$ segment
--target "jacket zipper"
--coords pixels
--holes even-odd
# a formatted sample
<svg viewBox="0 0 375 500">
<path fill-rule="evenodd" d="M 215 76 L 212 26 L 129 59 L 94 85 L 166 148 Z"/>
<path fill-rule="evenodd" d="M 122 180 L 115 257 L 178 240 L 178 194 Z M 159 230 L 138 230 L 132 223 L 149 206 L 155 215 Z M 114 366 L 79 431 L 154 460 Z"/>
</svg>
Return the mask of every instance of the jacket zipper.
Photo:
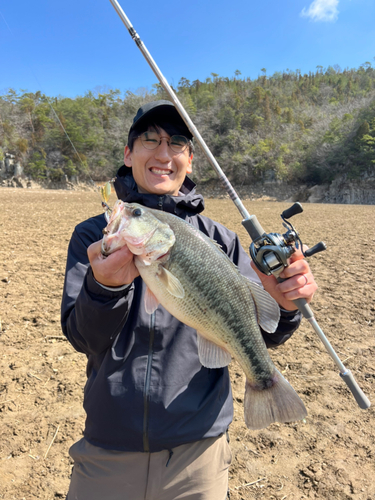
<svg viewBox="0 0 375 500">
<path fill-rule="evenodd" d="M 144 452 L 149 452 L 149 436 L 148 432 L 149 430 L 149 399 L 152 365 L 153 350 L 155 331 L 155 312 L 150 315 L 149 345 L 147 363 L 145 383 L 144 390 L 144 406 L 143 429 L 143 442 Z"/>
<path fill-rule="evenodd" d="M 149 345 L 147 363 L 145 384 L 144 389 L 144 406 L 143 429 L 143 444 L 144 452 L 149 453 L 150 450 L 149 445 L 149 404 L 150 388 L 152 365 L 153 349 L 155 333 L 155 312 L 150 315 Z M 164 196 L 159 196 L 158 206 L 161 211 L 163 211 L 163 204 Z"/>
</svg>

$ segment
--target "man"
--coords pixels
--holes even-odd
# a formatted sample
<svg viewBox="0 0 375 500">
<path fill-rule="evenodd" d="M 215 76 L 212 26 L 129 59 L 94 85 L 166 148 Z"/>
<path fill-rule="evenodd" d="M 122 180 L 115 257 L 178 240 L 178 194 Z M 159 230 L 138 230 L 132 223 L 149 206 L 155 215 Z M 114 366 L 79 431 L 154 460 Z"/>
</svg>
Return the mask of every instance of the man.
<svg viewBox="0 0 375 500">
<path fill-rule="evenodd" d="M 133 256 L 126 246 L 105 258 L 101 253 L 102 230 L 107 225 L 103 214 L 82 223 L 75 228 L 69 247 L 62 308 L 62 329 L 74 348 L 88 356 L 84 405 L 87 415 L 84 437 L 69 450 L 75 464 L 67 500 L 225 500 L 231 456 L 226 433 L 233 416 L 232 399 L 228 369 L 206 369 L 199 363 L 196 332 L 173 317 L 160 305 L 151 316 L 145 312 L 143 302 L 145 286 L 133 262 Z M 170 212 L 184 219 L 218 242 L 244 276 L 261 283 L 280 305 L 281 317 L 277 331 L 273 335 L 262 332 L 267 345 L 274 346 L 285 342 L 299 326 L 300 316 L 291 300 L 303 297 L 310 301 L 317 287 L 308 265 L 299 251 L 292 255 L 290 266 L 281 274 L 287 280 L 279 285 L 273 277 L 258 276 L 235 234 L 219 224 L 201 215 L 204 208 L 203 198 L 195 192 L 194 183 L 186 176 L 192 172 L 193 148 L 191 134 L 171 103 L 167 101 L 155 101 L 142 106 L 133 121 L 124 155 L 125 164 L 116 175 L 115 188 L 119 199 Z"/>
</svg>

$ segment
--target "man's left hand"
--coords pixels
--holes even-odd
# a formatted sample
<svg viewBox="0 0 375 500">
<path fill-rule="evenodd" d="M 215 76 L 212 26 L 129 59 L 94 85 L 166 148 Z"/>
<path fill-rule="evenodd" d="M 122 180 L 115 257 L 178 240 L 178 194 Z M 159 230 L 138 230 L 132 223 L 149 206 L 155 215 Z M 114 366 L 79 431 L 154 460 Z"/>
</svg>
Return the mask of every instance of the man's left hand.
<svg viewBox="0 0 375 500">
<path fill-rule="evenodd" d="M 303 298 L 309 303 L 312 299 L 314 294 L 318 287 L 312 274 L 309 265 L 302 254 L 301 250 L 296 250 L 288 260 L 289 264 L 279 276 L 286 281 L 279 283 L 274 276 L 268 276 L 260 272 L 252 261 L 251 265 L 260 278 L 264 288 L 279 304 L 282 308 L 291 311 L 297 309 L 293 300 Z M 304 247 L 305 251 L 308 248 Z"/>
</svg>

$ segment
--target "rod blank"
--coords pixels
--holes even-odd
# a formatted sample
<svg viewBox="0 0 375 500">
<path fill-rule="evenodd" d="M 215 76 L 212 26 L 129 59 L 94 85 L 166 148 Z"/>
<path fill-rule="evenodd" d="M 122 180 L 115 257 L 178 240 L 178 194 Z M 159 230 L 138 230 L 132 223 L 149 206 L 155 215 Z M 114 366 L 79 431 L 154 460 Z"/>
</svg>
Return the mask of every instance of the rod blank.
<svg viewBox="0 0 375 500">
<path fill-rule="evenodd" d="M 187 113 L 163 75 L 122 9 L 117 0 L 110 0 L 110 1 L 129 32 L 129 33 L 146 59 L 155 75 L 175 106 L 186 125 L 202 149 L 207 159 L 216 172 L 222 184 L 244 219 L 243 224 L 254 242 L 265 232 L 255 216 L 249 214 L 236 192 L 211 152 Z M 328 352 L 340 369 L 340 375 L 346 383 L 354 396 L 360 407 L 364 409 L 368 408 L 371 404 L 359 387 L 350 371 L 345 368 L 321 329 L 315 319 L 312 312 L 305 299 L 299 299 L 294 301 L 306 319 L 307 318 L 325 346 Z"/>
</svg>

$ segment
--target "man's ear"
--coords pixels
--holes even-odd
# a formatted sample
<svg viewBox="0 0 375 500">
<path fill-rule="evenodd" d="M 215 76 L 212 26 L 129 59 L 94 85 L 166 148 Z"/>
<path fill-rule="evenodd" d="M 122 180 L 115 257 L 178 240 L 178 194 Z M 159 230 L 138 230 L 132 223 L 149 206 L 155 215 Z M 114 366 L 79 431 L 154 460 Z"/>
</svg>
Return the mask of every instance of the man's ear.
<svg viewBox="0 0 375 500">
<path fill-rule="evenodd" d="M 192 172 L 192 166 L 193 154 L 191 154 L 188 161 L 188 166 L 186 172 L 187 174 L 191 174 Z"/>
<path fill-rule="evenodd" d="M 124 164 L 128 167 L 132 167 L 132 164 L 131 153 L 130 149 L 128 145 L 126 145 L 124 151 Z"/>
</svg>

